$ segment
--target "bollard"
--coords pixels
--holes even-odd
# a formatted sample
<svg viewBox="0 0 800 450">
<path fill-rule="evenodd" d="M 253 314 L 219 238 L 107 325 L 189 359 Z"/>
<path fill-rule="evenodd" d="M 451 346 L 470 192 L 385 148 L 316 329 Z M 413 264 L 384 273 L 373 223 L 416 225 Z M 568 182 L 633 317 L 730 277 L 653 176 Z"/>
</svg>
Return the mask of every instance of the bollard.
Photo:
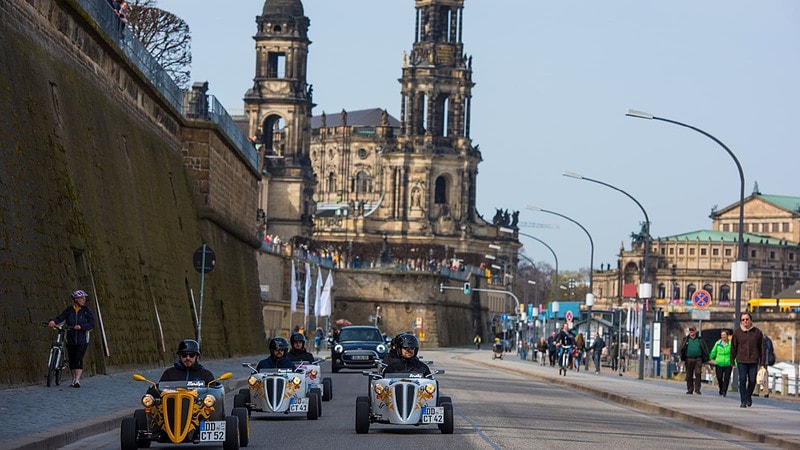
<svg viewBox="0 0 800 450">
<path fill-rule="evenodd" d="M 782 374 L 781 379 L 781 395 L 787 396 L 789 394 L 788 387 L 788 374 Z"/>
</svg>

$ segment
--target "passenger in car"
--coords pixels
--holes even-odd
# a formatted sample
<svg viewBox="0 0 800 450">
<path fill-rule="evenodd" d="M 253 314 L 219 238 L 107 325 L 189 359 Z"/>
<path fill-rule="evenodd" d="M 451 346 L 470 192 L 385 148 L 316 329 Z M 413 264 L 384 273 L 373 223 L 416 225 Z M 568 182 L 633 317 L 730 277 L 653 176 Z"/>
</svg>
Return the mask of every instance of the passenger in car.
<svg viewBox="0 0 800 450">
<path fill-rule="evenodd" d="M 294 370 L 296 366 L 287 356 L 289 348 L 289 342 L 284 338 L 279 336 L 272 339 L 269 344 L 270 356 L 260 361 L 256 367 L 256 370 L 269 369 L 290 369 Z"/>
<path fill-rule="evenodd" d="M 430 368 L 417 357 L 419 346 L 419 341 L 415 336 L 409 333 L 402 333 L 395 337 L 392 343 L 392 348 L 383 359 L 383 366 L 381 370 L 381 374 L 392 373 L 409 373 L 420 374 L 424 376 L 431 374 Z"/>
<path fill-rule="evenodd" d="M 293 362 L 306 362 L 313 363 L 315 359 L 312 353 L 308 352 L 305 347 L 306 339 L 304 335 L 300 333 L 293 333 L 290 338 L 291 349 L 288 353 L 288 358 Z"/>
</svg>

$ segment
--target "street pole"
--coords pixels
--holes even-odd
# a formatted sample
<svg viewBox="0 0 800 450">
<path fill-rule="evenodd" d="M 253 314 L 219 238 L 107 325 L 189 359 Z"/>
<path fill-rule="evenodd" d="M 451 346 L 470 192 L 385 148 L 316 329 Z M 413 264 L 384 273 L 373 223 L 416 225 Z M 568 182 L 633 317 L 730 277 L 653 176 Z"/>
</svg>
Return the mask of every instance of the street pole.
<svg viewBox="0 0 800 450">
<path fill-rule="evenodd" d="M 670 123 L 693 130 L 711 139 L 723 148 L 733 160 L 737 168 L 740 180 L 738 230 L 738 244 L 737 261 L 734 262 L 731 269 L 731 276 L 732 280 L 735 284 L 735 312 L 734 316 L 733 329 L 739 326 L 741 310 L 741 299 L 742 283 L 747 281 L 748 275 L 748 266 L 743 238 L 744 200 L 745 180 L 742 167 L 740 163 L 732 151 L 722 142 L 712 135 L 701 129 L 684 123 L 669 119 L 655 116 L 649 113 L 629 109 L 625 116 L 650 120 L 656 120 Z"/>
<path fill-rule="evenodd" d="M 652 286 L 647 282 L 648 278 L 648 265 L 650 241 L 650 223 L 648 214 L 639 201 L 627 192 L 617 187 L 607 183 L 571 172 L 565 171 L 563 175 L 569 177 L 588 181 L 602 185 L 617 191 L 623 194 L 633 201 L 640 209 L 644 215 L 645 221 L 642 231 L 644 242 L 643 270 L 639 290 L 639 296 L 644 300 L 642 312 L 642 319 L 638 329 L 640 330 L 639 337 L 639 375 L 638 377 L 641 381 L 644 377 L 644 366 L 645 350 L 644 325 L 646 322 L 646 300 L 651 298 L 652 290 Z"/>
</svg>

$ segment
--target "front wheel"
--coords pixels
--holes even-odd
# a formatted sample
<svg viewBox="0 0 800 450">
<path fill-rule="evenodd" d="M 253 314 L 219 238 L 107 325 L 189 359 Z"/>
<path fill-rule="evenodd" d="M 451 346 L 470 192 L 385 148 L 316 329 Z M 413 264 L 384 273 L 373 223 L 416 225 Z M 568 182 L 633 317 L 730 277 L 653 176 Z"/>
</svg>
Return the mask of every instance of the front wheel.
<svg viewBox="0 0 800 450">
<path fill-rule="evenodd" d="M 231 412 L 232 416 L 235 416 L 238 420 L 239 430 L 238 428 L 239 436 L 239 441 L 240 447 L 247 447 L 249 444 L 250 424 L 249 419 L 249 411 L 245 408 L 238 407 L 234 407 Z"/>
<path fill-rule="evenodd" d="M 136 419 L 133 417 L 128 417 L 123 419 L 120 430 L 120 446 L 121 450 L 137 450 L 137 445 L 136 439 L 137 435 L 137 430 Z"/>
<path fill-rule="evenodd" d="M 47 386 L 50 387 L 54 383 L 58 385 L 60 382 L 60 368 L 61 350 L 57 347 L 53 347 L 50 352 L 48 361 L 47 382 Z"/>
<path fill-rule="evenodd" d="M 134 413 L 134 418 L 136 423 L 137 433 L 137 437 L 138 439 L 138 431 L 148 431 L 148 421 L 147 414 L 144 409 L 137 409 Z M 151 444 L 151 441 L 146 439 L 140 440 L 137 439 L 136 443 L 138 448 L 149 448 Z"/>
<path fill-rule="evenodd" d="M 308 399 L 308 403 L 307 420 L 317 420 L 321 414 L 320 413 L 321 399 L 317 390 L 312 390 L 309 394 Z"/>
<path fill-rule="evenodd" d="M 361 434 L 368 433 L 370 425 L 369 417 L 370 411 L 369 398 L 365 396 L 359 396 L 356 400 L 355 425 L 356 433 Z"/>
<path fill-rule="evenodd" d="M 451 402 L 444 402 L 440 405 L 444 408 L 444 419 L 443 423 L 437 424 L 442 434 L 453 434 L 454 429 L 453 407 Z"/>
<path fill-rule="evenodd" d="M 223 450 L 237 450 L 240 448 L 239 435 L 239 423 L 237 417 L 233 416 L 229 416 L 225 418 L 226 432 L 225 439 L 223 443 Z"/>
</svg>

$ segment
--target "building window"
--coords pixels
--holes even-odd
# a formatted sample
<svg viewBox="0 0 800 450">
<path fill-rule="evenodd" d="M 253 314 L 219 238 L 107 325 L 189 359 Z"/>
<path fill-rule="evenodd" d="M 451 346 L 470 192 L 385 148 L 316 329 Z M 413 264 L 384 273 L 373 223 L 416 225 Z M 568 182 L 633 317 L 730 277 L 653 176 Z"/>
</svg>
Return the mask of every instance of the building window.
<svg viewBox="0 0 800 450">
<path fill-rule="evenodd" d="M 712 256 L 718 256 L 719 254 L 719 249 L 717 248 L 713 248 L 712 251 Z"/>
<path fill-rule="evenodd" d="M 669 248 L 669 255 L 674 255 L 674 248 L 670 247 L 672 248 Z"/>
<path fill-rule="evenodd" d="M 762 223 L 761 226 L 761 231 L 765 233 L 767 233 L 769 230 L 769 224 L 767 223 Z"/>
<path fill-rule="evenodd" d="M 692 283 L 687 286 L 687 299 L 691 299 L 693 295 L 696 291 L 697 290 L 696 285 Z"/>
<path fill-rule="evenodd" d="M 695 256 L 695 248 L 690 248 L 689 251 L 689 255 L 693 256 L 694 254 Z"/>
<path fill-rule="evenodd" d="M 732 253 L 732 250 L 730 248 L 726 248 L 724 253 L 726 257 L 730 257 Z"/>
<path fill-rule="evenodd" d="M 662 247 L 661 249 L 660 247 L 660 253 L 661 255 L 665 255 L 666 249 Z"/>
<path fill-rule="evenodd" d="M 771 224 L 771 228 L 772 232 L 778 232 L 779 230 L 779 223 L 776 222 Z"/>
<path fill-rule="evenodd" d="M 286 53 L 282 52 L 268 52 L 268 69 L 267 78 L 285 78 Z"/>
<path fill-rule="evenodd" d="M 775 258 L 775 253 L 774 251 L 770 251 L 769 254 L 769 259 L 774 260 Z"/>
<path fill-rule="evenodd" d="M 711 297 L 713 298 L 713 286 L 710 284 L 704 284 L 703 289 L 708 292 Z"/>
<path fill-rule="evenodd" d="M 727 232 L 729 232 L 730 231 L 730 227 L 728 223 L 722 225 L 722 231 Z"/>
<path fill-rule="evenodd" d="M 757 254 L 756 250 L 751 250 L 750 255 L 751 258 L 755 258 Z"/>
<path fill-rule="evenodd" d="M 678 283 L 674 283 L 673 286 L 672 299 L 679 299 L 680 297 L 680 287 Z"/>
<path fill-rule="evenodd" d="M 701 248 L 700 251 L 700 255 L 702 256 L 706 256 L 707 254 L 707 249 L 705 248 Z"/>
<path fill-rule="evenodd" d="M 685 252 L 683 251 L 686 249 L 682 248 L 679 248 L 678 254 L 680 255 L 684 255 Z"/>
<path fill-rule="evenodd" d="M 788 255 L 788 259 L 791 261 L 792 261 L 796 258 L 794 258 L 795 254 L 793 253 L 789 253 Z"/>
<path fill-rule="evenodd" d="M 785 232 L 789 232 L 790 230 L 790 225 L 788 222 L 784 222 L 783 224 L 782 222 L 782 231 Z"/>
<path fill-rule="evenodd" d="M 736 224 L 732 224 L 732 231 L 734 232 L 738 232 L 739 230 L 739 228 L 738 223 L 734 223 Z"/>
<path fill-rule="evenodd" d="M 443 204 L 447 203 L 446 188 L 447 190 L 447 181 L 444 176 L 439 176 L 435 182 L 435 195 L 434 202 L 437 204 Z"/>
<path fill-rule="evenodd" d="M 722 285 L 720 288 L 720 296 L 719 300 L 721 301 L 728 302 L 730 299 L 730 287 L 727 285 Z"/>
<path fill-rule="evenodd" d="M 666 298 L 666 289 L 665 284 L 661 283 L 658 286 L 658 297 L 656 297 L 661 299 Z"/>
</svg>

